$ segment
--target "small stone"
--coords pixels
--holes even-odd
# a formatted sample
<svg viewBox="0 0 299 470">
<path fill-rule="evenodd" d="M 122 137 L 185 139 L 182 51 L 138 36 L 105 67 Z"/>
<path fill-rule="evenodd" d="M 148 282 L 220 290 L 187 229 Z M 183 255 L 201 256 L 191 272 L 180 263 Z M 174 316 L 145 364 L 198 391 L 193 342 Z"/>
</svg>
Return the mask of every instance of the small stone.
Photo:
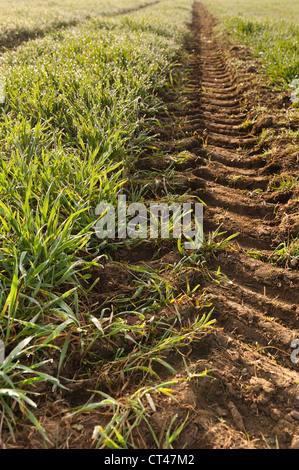
<svg viewBox="0 0 299 470">
<path fill-rule="evenodd" d="M 217 415 L 222 416 L 227 416 L 228 414 L 227 410 L 219 407 L 220 406 L 217 406 L 215 412 L 216 410 Z"/>
<path fill-rule="evenodd" d="M 299 447 L 299 438 L 297 435 L 293 440 L 292 442 L 291 449 L 297 449 L 298 451 Z"/>
<path fill-rule="evenodd" d="M 274 385 L 270 382 L 264 379 L 255 377 L 251 377 L 250 382 L 250 387 L 252 391 L 257 392 L 261 391 L 262 390 L 267 393 L 270 394 L 274 392 L 276 390 L 275 389 Z"/>
<path fill-rule="evenodd" d="M 290 423 L 285 419 L 281 419 L 274 428 L 273 431 L 273 433 L 277 435 L 279 439 L 286 441 L 291 441 L 292 435 L 290 429 Z"/>
<path fill-rule="evenodd" d="M 278 409 L 274 408 L 272 408 L 271 413 L 272 417 L 276 420 L 282 419 L 281 418 L 282 414 Z"/>
<path fill-rule="evenodd" d="M 79 432 L 83 430 L 84 428 L 85 427 L 81 424 L 76 424 L 72 425 L 72 428 Z"/>
<path fill-rule="evenodd" d="M 294 419 L 299 420 L 299 413 L 298 411 L 294 411 L 292 412 L 291 413 L 291 417 Z"/>
<path fill-rule="evenodd" d="M 232 415 L 233 421 L 235 425 L 239 430 L 243 431 L 245 427 L 244 424 L 243 419 L 240 413 L 234 404 L 235 403 L 229 402 L 228 405 Z"/>
</svg>

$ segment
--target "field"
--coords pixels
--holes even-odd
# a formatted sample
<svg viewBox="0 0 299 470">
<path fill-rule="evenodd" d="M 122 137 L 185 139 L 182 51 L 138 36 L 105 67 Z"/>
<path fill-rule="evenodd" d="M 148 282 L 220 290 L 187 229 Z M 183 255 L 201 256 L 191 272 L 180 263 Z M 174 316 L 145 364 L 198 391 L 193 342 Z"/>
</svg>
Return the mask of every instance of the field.
<svg viewBox="0 0 299 470">
<path fill-rule="evenodd" d="M 13 0 L 9 1 L 1 0 L 0 3 L 1 13 L 0 28 L 1 34 L 0 45 L 4 50 L 7 48 L 14 48 L 22 41 L 37 37 L 42 36 L 54 29 L 78 24 L 99 16 L 107 16 L 124 13 L 154 2 L 150 0 L 119 0 L 114 1 L 110 0 L 88 0 L 85 2 L 78 0 L 66 0 L 62 3 L 56 0 L 49 2 L 45 2 L 45 0 Z"/>
<path fill-rule="evenodd" d="M 299 107 L 299 8 L 297 0 L 262 2 L 255 0 L 174 0 L 148 1 L 68 0 L 63 2 L 36 0 L 0 1 L 2 13 L 0 23 L 0 98 L 0 449 L 280 449 L 299 448 L 299 352 L 299 234 Z M 151 203 L 203 205 L 203 241 L 196 249 L 187 249 L 183 239 L 175 237 L 175 217 L 170 218 L 170 234 L 165 237 L 142 235 L 137 220 L 124 236 L 120 219 L 116 221 L 116 231 L 99 238 L 100 203 L 119 207 L 120 196 L 141 208 Z"/>
</svg>

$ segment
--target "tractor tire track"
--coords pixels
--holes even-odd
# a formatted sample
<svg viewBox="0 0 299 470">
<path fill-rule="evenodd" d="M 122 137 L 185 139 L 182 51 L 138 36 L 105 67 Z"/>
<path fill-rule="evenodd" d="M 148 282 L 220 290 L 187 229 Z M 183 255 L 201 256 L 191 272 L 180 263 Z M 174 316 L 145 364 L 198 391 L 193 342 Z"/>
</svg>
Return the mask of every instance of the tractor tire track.
<svg viewBox="0 0 299 470">
<path fill-rule="evenodd" d="M 241 127 L 250 113 L 250 104 L 245 98 L 245 91 L 251 86 L 229 64 L 229 50 L 214 34 L 215 20 L 201 3 L 194 2 L 192 37 L 187 46 L 188 55 L 188 105 L 183 112 L 173 113 L 181 122 L 179 131 L 169 139 L 172 127 L 171 120 L 165 116 L 160 127 L 160 147 L 169 152 L 189 151 L 191 155 L 184 171 L 177 169 L 177 181 L 181 186 L 181 191 L 168 184 L 168 191 L 182 194 L 188 189 L 206 204 L 204 212 L 204 229 L 207 236 L 220 225 L 226 236 L 239 232 L 238 236 L 231 246 L 209 260 L 209 268 L 217 270 L 218 266 L 227 280 L 219 283 L 205 282 L 204 287 L 213 299 L 213 316 L 217 321 L 215 330 L 194 346 L 189 357 L 195 369 L 212 369 L 215 381 L 207 381 L 197 389 L 186 386 L 182 393 L 188 407 L 193 402 L 193 419 L 181 436 L 181 443 L 193 448 L 233 448 L 237 447 L 274 448 L 277 444 L 283 448 L 291 448 L 298 437 L 298 366 L 290 361 L 291 342 L 299 336 L 299 275 L 297 270 L 290 270 L 270 264 L 267 259 L 284 235 L 283 212 L 276 211 L 277 205 L 291 203 L 293 193 L 269 194 L 267 190 L 272 174 L 281 171 L 280 163 L 269 163 L 260 150 L 258 139 L 262 129 Z M 248 250 L 261 252 L 261 259 L 255 259 L 247 254 Z M 252 197 L 255 190 L 259 191 L 258 197 Z M 142 159 L 138 164 L 142 169 Z"/>
</svg>

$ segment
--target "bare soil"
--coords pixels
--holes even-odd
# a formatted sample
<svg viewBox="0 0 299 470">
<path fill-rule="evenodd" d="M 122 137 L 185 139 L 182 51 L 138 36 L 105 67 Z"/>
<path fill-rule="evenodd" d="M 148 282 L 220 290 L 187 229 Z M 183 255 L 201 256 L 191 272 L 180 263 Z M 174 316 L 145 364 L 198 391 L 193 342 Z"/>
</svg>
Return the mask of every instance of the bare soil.
<svg viewBox="0 0 299 470">
<path fill-rule="evenodd" d="M 208 376 L 174 385 L 178 402 L 160 398 L 156 405 L 158 410 L 150 412 L 151 425 L 157 433 L 177 415 L 181 422 L 189 415 L 184 428 L 173 448 L 197 449 L 298 448 L 299 442 L 299 376 L 298 365 L 291 362 L 291 340 L 299 338 L 298 323 L 299 278 L 298 270 L 269 264 L 268 256 L 278 244 L 292 234 L 297 236 L 299 227 L 298 188 L 287 191 L 273 191 L 270 186 L 272 175 L 298 175 L 298 151 L 275 132 L 285 125 L 279 121 L 283 112 L 287 115 L 291 104 L 288 95 L 270 91 L 257 73 L 258 63 L 244 47 L 230 44 L 214 32 L 216 21 L 200 2 L 195 2 L 190 36 L 182 60 L 189 75 L 189 84 L 183 108 L 169 99 L 169 113 L 160 117 L 159 138 L 155 144 L 171 156 L 188 151 L 188 158 L 176 167 L 176 190 L 196 195 L 206 204 L 204 212 L 204 228 L 207 235 L 221 224 L 227 235 L 240 232 L 230 247 L 207 259 L 208 270 L 217 271 L 219 266 L 224 277 L 218 283 L 200 277 L 201 289 L 211 296 L 215 326 L 198 341 L 190 344 L 185 354 L 189 369 L 198 373 L 207 369 Z M 97 377 L 80 376 L 80 358 L 74 355 L 68 373 L 77 377 L 70 390 L 62 395 L 45 390 L 46 406 L 41 401 L 40 421 L 56 448 L 91 448 L 94 444 L 91 437 L 94 426 L 107 422 L 108 416 L 96 410 L 73 419 L 64 419 L 71 407 L 87 402 Z M 90 305 L 103 304 L 116 292 L 124 292 L 127 296 L 133 290 L 128 272 L 111 263 L 102 271 L 102 280 L 90 295 Z M 155 250 L 148 245 L 116 252 L 114 260 L 133 264 L 145 262 L 156 268 L 168 256 L 166 243 L 158 259 L 154 258 Z M 40 437 L 34 427 L 21 421 L 16 435 L 17 445 L 7 437 L 5 447 L 10 448 L 29 448 L 42 446 Z M 162 380 L 177 379 L 186 373 L 180 353 L 171 355 L 166 359 L 178 371 L 174 377 L 164 369 L 160 371 Z M 165 171 L 170 163 L 146 156 L 136 164 L 136 169 Z M 156 448 L 149 433 L 141 427 L 135 438 L 136 448 Z M 199 313 L 189 303 L 181 305 L 181 314 L 187 320 Z M 272 130 L 271 139 L 261 139 L 264 129 Z M 258 260 L 247 253 L 257 250 L 263 255 Z M 238 127 L 255 116 L 255 122 L 248 127 Z M 285 120 L 286 129 L 295 125 L 289 118 Z M 121 382 L 115 396 L 123 392 Z M 109 358 L 109 349 L 102 354 Z M 257 106 L 264 111 L 257 114 Z M 175 191 L 170 183 L 168 191 Z"/>
</svg>

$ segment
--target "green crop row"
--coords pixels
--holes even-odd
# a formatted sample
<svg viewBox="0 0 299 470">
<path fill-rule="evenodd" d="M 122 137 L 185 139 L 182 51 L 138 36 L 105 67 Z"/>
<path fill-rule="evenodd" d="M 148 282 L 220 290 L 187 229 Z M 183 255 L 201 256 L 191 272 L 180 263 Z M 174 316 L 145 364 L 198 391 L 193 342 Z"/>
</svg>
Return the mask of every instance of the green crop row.
<svg viewBox="0 0 299 470">
<path fill-rule="evenodd" d="M 48 2 L 45 0 L 12 0 L 8 2 L 4 0 L 0 0 L 0 9 L 1 13 L 0 24 L 0 46 L 13 46 L 24 39 L 45 33 L 54 28 L 77 24 L 99 16 L 108 16 L 128 11 L 146 5 L 153 3 L 153 0 L 85 0 L 65 0 L 62 2 L 55 0 Z"/>
<path fill-rule="evenodd" d="M 134 300 L 119 299 L 115 301 L 114 317 L 104 309 L 95 316 L 86 309 L 86 300 L 92 287 L 90 270 L 95 269 L 99 272 L 105 257 L 105 248 L 114 249 L 95 237 L 96 207 L 103 200 L 114 203 L 123 187 L 128 171 L 150 142 L 150 134 L 156 113 L 164 106 L 158 94 L 168 87 L 176 56 L 186 32 L 186 23 L 190 19 L 191 1 L 167 0 L 127 16 L 91 19 L 83 24 L 57 31 L 23 45 L 16 50 L 1 56 L 1 82 L 4 96 L 0 116 L 0 332 L 5 347 L 5 360 L 0 366 L 0 403 L 5 427 L 13 434 L 17 414 L 21 413 L 32 421 L 46 438 L 34 412 L 39 382 L 60 386 L 59 379 L 71 340 L 77 340 L 83 358 L 96 342 L 127 340 L 145 332 L 144 319 L 146 311 L 169 303 L 177 294 L 171 290 L 168 283 L 153 273 L 143 272 L 144 281 L 136 285 L 137 293 Z M 107 363 L 98 353 L 88 358 L 88 369 L 91 361 L 109 371 L 110 381 L 120 366 L 126 363 L 126 370 L 151 374 L 151 361 L 163 363 L 160 352 L 190 341 L 207 323 L 206 319 L 198 320 L 182 334 L 162 320 L 150 324 L 150 331 L 161 330 L 159 335 L 154 334 L 152 349 L 142 344 L 128 357 L 122 347 L 115 348 L 114 355 Z M 56 356 L 56 376 L 51 376 L 44 372 L 46 364 Z M 132 325 L 127 323 L 128 309 L 133 310 L 138 322 Z M 122 5 L 136 2 L 118 2 Z"/>
</svg>

